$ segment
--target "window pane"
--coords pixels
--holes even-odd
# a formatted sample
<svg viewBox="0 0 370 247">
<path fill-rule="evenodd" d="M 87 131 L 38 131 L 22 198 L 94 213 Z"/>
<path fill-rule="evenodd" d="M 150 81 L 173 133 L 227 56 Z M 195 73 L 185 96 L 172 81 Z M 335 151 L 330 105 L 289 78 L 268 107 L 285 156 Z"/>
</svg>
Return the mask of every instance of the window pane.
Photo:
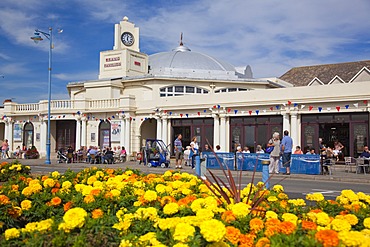
<svg viewBox="0 0 370 247">
<path fill-rule="evenodd" d="M 194 93 L 195 91 L 194 87 L 186 86 L 186 93 Z"/>
<path fill-rule="evenodd" d="M 208 94 L 208 90 L 203 90 L 203 94 Z"/>
<path fill-rule="evenodd" d="M 247 91 L 247 89 L 241 88 L 237 89 L 240 91 Z"/>
<path fill-rule="evenodd" d="M 161 87 L 160 92 L 165 92 L 165 89 L 167 88 L 162 88 Z"/>
<path fill-rule="evenodd" d="M 175 86 L 175 92 L 184 92 L 184 87 L 182 86 Z"/>
<path fill-rule="evenodd" d="M 166 97 L 166 94 L 160 94 L 160 97 Z"/>
<path fill-rule="evenodd" d="M 229 88 L 228 91 L 231 92 L 236 92 L 237 90 L 237 88 Z"/>
<path fill-rule="evenodd" d="M 201 94 L 199 93 L 201 93 L 201 89 L 200 88 L 196 88 L 197 93 Z"/>
<path fill-rule="evenodd" d="M 173 92 L 173 87 L 168 87 L 167 90 L 167 92 Z"/>
</svg>

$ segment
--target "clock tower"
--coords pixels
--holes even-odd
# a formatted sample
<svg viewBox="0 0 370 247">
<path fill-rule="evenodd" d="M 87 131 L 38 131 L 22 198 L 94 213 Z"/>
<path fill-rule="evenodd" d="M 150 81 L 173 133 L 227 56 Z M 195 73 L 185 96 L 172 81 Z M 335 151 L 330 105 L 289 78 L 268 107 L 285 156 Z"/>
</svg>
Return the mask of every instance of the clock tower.
<svg viewBox="0 0 370 247">
<path fill-rule="evenodd" d="M 139 28 L 134 25 L 133 23 L 129 22 L 127 17 L 124 17 L 120 23 L 115 25 L 114 45 L 112 50 L 100 52 L 100 60 L 99 79 L 110 79 L 122 77 L 135 76 L 143 75 L 148 73 L 148 55 L 140 52 L 139 43 Z"/>
</svg>

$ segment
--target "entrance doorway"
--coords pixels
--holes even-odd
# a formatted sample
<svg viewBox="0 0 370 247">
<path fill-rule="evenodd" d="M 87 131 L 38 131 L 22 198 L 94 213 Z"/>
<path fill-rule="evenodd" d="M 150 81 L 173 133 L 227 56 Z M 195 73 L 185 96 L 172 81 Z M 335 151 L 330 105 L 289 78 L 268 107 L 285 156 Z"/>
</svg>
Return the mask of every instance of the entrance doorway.
<svg viewBox="0 0 370 247">
<path fill-rule="evenodd" d="M 73 146 L 71 147 L 76 149 L 75 144 L 76 135 L 75 137 L 76 129 L 76 121 L 72 120 L 63 120 L 59 121 L 56 121 L 57 136 L 56 141 L 56 150 L 64 149 L 65 151 L 69 146 Z"/>
<path fill-rule="evenodd" d="M 349 123 L 331 123 L 327 124 L 320 124 L 319 127 L 319 135 L 323 140 L 323 141 L 326 145 L 326 146 L 334 148 L 336 142 L 341 142 L 344 147 L 345 148 L 341 151 L 344 155 L 345 156 L 349 156 L 349 148 L 350 142 L 349 144 L 350 137 L 349 132 Z"/>
<path fill-rule="evenodd" d="M 182 144 L 184 148 L 184 150 L 186 146 L 190 145 L 191 139 L 191 127 L 189 126 L 180 126 L 178 127 L 173 127 L 174 131 L 173 132 L 175 136 L 174 135 L 174 139 L 176 139 L 178 135 L 178 134 L 182 134 Z M 171 146 L 173 149 L 173 142 Z"/>
</svg>

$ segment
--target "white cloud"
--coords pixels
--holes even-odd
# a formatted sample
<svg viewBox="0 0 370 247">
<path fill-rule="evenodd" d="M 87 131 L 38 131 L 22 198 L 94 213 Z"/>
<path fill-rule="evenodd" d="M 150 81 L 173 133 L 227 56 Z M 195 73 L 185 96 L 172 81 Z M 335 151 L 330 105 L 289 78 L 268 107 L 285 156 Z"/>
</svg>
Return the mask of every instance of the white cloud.
<svg viewBox="0 0 370 247">
<path fill-rule="evenodd" d="M 89 80 L 96 79 L 98 78 L 98 74 L 97 71 L 80 71 L 82 72 L 74 73 L 63 73 L 53 74 L 53 77 L 61 80 L 68 81 L 76 81 Z"/>
</svg>

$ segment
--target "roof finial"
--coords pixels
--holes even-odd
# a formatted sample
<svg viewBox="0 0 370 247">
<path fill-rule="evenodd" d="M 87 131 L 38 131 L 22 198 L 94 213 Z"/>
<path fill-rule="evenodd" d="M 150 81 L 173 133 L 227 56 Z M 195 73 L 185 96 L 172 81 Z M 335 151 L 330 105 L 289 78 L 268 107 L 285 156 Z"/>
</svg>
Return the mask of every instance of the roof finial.
<svg viewBox="0 0 370 247">
<path fill-rule="evenodd" d="M 183 41 L 182 43 L 183 37 L 183 33 L 181 31 L 180 40 L 180 46 L 183 46 Z"/>
</svg>

